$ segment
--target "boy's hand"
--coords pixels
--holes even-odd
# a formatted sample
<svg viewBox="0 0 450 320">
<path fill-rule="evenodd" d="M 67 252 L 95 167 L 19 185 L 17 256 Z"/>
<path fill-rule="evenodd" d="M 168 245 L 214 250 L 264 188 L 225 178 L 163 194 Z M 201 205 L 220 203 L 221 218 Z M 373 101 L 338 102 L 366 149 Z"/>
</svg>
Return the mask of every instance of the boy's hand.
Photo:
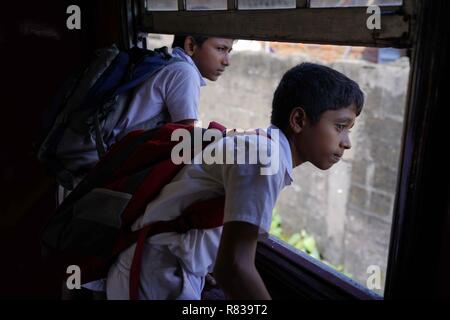
<svg viewBox="0 0 450 320">
<path fill-rule="evenodd" d="M 202 300 L 225 300 L 226 298 L 224 292 L 221 290 L 212 274 L 207 274 L 205 278 L 205 284 L 201 297 Z"/>
<path fill-rule="evenodd" d="M 217 286 L 217 283 L 215 279 L 212 275 L 213 274 L 207 274 L 205 278 L 205 287 L 208 286 L 208 287 L 212 287 Z"/>
</svg>

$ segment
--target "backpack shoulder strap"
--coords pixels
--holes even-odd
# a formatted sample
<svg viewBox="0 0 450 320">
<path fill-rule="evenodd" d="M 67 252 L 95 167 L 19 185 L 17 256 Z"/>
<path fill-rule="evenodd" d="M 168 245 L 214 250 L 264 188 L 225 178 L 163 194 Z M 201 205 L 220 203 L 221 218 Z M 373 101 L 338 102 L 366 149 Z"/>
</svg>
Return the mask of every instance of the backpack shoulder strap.
<svg viewBox="0 0 450 320">
<path fill-rule="evenodd" d="M 139 295 L 139 285 L 142 262 L 142 253 L 144 246 L 145 240 L 153 235 L 165 232 L 170 232 L 185 233 L 193 229 L 209 229 L 218 227 L 223 225 L 225 197 L 224 196 L 194 203 L 184 210 L 181 215 L 174 219 L 169 221 L 158 221 L 150 224 L 135 232 L 136 246 L 130 270 L 129 282 L 130 300 L 137 300 Z M 227 128 L 216 122 L 211 122 L 208 129 L 214 129 L 219 130 L 225 134 Z M 117 252 L 122 252 L 122 248 Z"/>
<path fill-rule="evenodd" d="M 117 86 L 117 79 L 113 77 L 102 82 L 100 82 L 98 86 L 93 88 L 91 93 L 86 100 L 86 105 L 102 105 L 113 98 L 126 93 L 142 84 L 166 66 L 175 62 L 179 62 L 184 60 L 171 56 L 167 51 L 165 47 L 151 51 L 135 47 L 126 52 L 120 54 L 116 64 L 118 69 L 123 71 L 114 71 L 115 74 L 122 74 L 123 79 L 119 81 L 122 83 Z M 170 117 L 167 112 L 163 111 L 152 118 L 138 124 L 133 127 L 128 129 L 127 132 L 134 130 L 141 129 L 145 130 L 152 129 L 168 121 Z M 106 149 L 100 124 L 99 115 L 103 108 L 98 108 L 98 112 L 94 114 L 95 137 L 97 150 L 100 159 L 106 153 Z M 107 131 L 112 129 L 113 124 L 108 122 L 108 118 L 106 118 L 104 127 Z M 125 109 L 128 105 L 122 105 Z"/>
</svg>

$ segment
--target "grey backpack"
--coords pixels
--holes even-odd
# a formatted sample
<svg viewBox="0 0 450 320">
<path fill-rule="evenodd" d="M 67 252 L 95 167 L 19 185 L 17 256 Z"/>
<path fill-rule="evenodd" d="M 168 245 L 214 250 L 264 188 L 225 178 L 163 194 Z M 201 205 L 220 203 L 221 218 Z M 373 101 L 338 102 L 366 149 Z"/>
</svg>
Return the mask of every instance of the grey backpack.
<svg viewBox="0 0 450 320">
<path fill-rule="evenodd" d="M 68 190 L 72 190 L 76 184 L 99 160 L 111 146 L 113 131 L 121 117 L 127 111 L 129 98 L 137 87 L 167 65 L 182 60 L 171 56 L 165 47 L 153 51 L 137 48 L 133 48 L 127 51 L 121 51 L 114 45 L 109 48 L 98 50 L 88 67 L 67 81 L 55 98 L 51 108 L 44 121 L 43 138 L 38 151 L 38 158 L 52 175 L 56 176 L 58 183 Z M 165 111 L 127 130 L 123 135 L 135 129 L 150 129 L 155 128 L 169 121 L 169 113 Z"/>
</svg>

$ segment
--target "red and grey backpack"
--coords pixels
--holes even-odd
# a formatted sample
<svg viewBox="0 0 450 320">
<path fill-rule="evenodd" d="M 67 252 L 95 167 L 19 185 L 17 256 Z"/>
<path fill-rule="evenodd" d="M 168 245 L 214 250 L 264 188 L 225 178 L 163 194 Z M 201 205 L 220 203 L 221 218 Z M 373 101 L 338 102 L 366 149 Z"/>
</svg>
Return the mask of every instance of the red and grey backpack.
<svg viewBox="0 0 450 320">
<path fill-rule="evenodd" d="M 205 130 L 200 128 L 177 124 L 167 124 L 157 129 L 133 131 L 116 144 L 111 149 L 63 202 L 42 232 L 42 246 L 44 255 L 59 265 L 61 270 L 65 269 L 70 265 L 78 265 L 81 270 L 81 279 L 83 283 L 105 278 L 110 266 L 119 254 L 133 244 L 137 243 L 130 274 L 130 299 L 137 299 L 138 295 L 142 248 L 146 238 L 159 233 L 168 232 L 184 233 L 191 229 L 206 229 L 221 226 L 223 222 L 224 197 L 196 203 L 188 207 L 180 216 L 173 220 L 154 222 L 137 231 L 132 231 L 131 226 L 143 213 L 148 203 L 157 197 L 161 189 L 172 180 L 184 164 L 174 164 L 171 158 L 171 151 L 178 141 L 171 141 L 172 131 L 182 128 L 190 130 L 192 136 L 194 130 Z M 208 128 L 218 129 L 225 135 L 225 127 L 213 122 Z M 202 147 L 206 147 L 206 142 Z"/>
</svg>

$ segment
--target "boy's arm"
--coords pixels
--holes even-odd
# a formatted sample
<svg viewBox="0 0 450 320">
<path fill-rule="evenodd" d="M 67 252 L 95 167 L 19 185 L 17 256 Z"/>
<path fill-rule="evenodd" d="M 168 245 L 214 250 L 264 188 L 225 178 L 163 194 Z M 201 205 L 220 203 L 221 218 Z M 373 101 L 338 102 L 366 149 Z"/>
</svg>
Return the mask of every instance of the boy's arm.
<svg viewBox="0 0 450 320">
<path fill-rule="evenodd" d="M 186 120 L 194 121 L 198 119 L 198 109 L 201 85 L 197 71 L 187 63 L 175 63 L 167 67 L 170 77 L 168 81 L 164 83 L 164 87 L 162 89 L 165 104 L 171 117 L 171 122 L 178 122 Z"/>
<path fill-rule="evenodd" d="M 265 300 L 271 298 L 255 266 L 255 257 L 258 235 L 258 226 L 245 222 L 232 221 L 224 224 L 214 271 L 214 276 L 218 283 L 225 293 L 230 299 L 254 299 Z"/>
</svg>

